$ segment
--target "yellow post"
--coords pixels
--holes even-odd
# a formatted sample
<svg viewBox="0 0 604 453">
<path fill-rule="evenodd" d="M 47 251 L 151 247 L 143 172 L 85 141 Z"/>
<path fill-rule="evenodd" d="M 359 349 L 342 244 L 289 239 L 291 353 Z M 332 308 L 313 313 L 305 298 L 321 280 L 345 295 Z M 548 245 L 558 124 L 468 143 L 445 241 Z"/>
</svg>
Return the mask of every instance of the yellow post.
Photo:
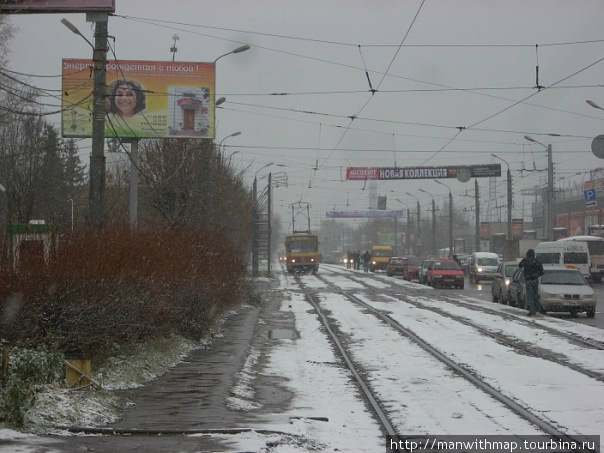
<svg viewBox="0 0 604 453">
<path fill-rule="evenodd" d="M 65 359 L 66 371 L 66 382 L 69 387 L 82 387 L 91 385 L 91 359 Z"/>
</svg>

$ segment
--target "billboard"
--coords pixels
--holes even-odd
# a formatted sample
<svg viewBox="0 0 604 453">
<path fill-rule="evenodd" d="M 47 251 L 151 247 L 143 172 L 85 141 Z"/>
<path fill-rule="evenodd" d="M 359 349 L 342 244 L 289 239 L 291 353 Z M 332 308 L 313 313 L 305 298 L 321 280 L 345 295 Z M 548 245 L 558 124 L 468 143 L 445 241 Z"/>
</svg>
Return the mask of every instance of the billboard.
<svg viewBox="0 0 604 453">
<path fill-rule="evenodd" d="M 469 171 L 470 177 L 496 177 L 501 176 L 501 164 L 487 164 L 485 165 L 451 166 L 421 167 L 347 167 L 346 176 L 346 180 L 385 180 L 418 179 L 428 179 L 457 178 L 460 170 L 465 169 Z"/>
<path fill-rule="evenodd" d="M 214 138 L 215 127 L 215 63 L 175 62 L 166 62 L 135 60 L 108 62 L 106 68 L 105 136 L 123 138 Z M 92 59 L 64 59 L 62 63 L 62 136 L 67 137 L 92 137 L 92 128 L 94 75 Z"/>
<path fill-rule="evenodd" d="M 111 13 L 115 12 L 115 0 L 0 0 L 0 12 L 5 13 L 66 13 L 89 12 L 104 12 Z"/>
<path fill-rule="evenodd" d="M 395 218 L 395 217 L 399 218 L 404 216 L 404 210 L 393 211 L 371 210 L 369 211 L 326 211 L 326 218 Z"/>
</svg>

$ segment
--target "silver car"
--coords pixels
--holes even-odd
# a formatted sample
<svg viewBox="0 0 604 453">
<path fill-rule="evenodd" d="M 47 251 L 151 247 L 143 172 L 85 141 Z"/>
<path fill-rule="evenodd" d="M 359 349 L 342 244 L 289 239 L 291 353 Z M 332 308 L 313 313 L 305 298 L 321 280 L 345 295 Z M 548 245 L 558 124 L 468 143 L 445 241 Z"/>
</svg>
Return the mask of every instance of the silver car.
<svg viewBox="0 0 604 453">
<path fill-rule="evenodd" d="M 495 275 L 494 275 L 491 289 L 492 297 L 492 301 L 507 304 L 508 302 L 508 290 L 513 274 L 518 269 L 519 261 L 503 261 L 499 266 Z"/>
<path fill-rule="evenodd" d="M 592 318 L 595 316 L 595 311 L 597 302 L 594 290 L 591 287 L 578 269 L 546 267 L 544 273 L 539 282 L 539 296 L 542 310 L 556 312 L 568 312 L 575 316 L 580 312 L 586 312 L 587 317 Z"/>
</svg>

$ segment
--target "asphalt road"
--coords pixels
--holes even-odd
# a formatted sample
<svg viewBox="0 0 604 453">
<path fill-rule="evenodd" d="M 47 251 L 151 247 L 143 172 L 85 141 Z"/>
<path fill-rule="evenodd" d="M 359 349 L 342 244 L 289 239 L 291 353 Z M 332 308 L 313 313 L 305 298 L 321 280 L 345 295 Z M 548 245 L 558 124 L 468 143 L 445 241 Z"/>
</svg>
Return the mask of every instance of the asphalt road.
<svg viewBox="0 0 604 453">
<path fill-rule="evenodd" d="M 591 284 L 595 291 L 598 302 L 596 309 L 596 314 L 594 318 L 587 318 L 585 313 L 580 313 L 576 318 L 566 313 L 548 313 L 548 316 L 558 317 L 562 319 L 566 319 L 572 322 L 575 322 L 599 328 L 604 330 L 604 284 L 600 283 L 601 284 Z M 466 277 L 464 293 L 476 298 L 491 302 L 492 300 L 491 290 L 492 286 L 491 282 L 485 281 L 481 282 L 478 284 L 470 283 Z"/>
</svg>

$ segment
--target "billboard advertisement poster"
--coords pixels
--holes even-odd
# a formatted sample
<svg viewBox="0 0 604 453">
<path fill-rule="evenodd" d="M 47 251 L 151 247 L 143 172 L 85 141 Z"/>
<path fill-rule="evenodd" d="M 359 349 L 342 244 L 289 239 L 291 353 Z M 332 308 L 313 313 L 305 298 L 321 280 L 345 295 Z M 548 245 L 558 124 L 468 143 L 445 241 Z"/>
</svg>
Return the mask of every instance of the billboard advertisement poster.
<svg viewBox="0 0 604 453">
<path fill-rule="evenodd" d="M 524 235 L 524 220 L 521 218 L 515 218 L 513 219 L 512 220 L 512 239 L 522 239 Z"/>
<path fill-rule="evenodd" d="M 0 12 L 5 13 L 66 13 L 71 12 L 75 13 L 80 12 L 106 12 L 111 13 L 115 12 L 115 0 L 0 0 Z"/>
<path fill-rule="evenodd" d="M 141 61 L 140 59 L 107 63 L 105 113 L 105 136 L 111 138 L 214 138 L 215 112 L 215 67 L 213 63 Z M 62 63 L 62 133 L 64 137 L 92 137 L 92 123 L 94 76 L 92 60 L 82 59 L 64 59 Z"/>
<path fill-rule="evenodd" d="M 471 177 L 496 177 L 501 176 L 501 164 L 486 164 L 484 165 L 452 166 L 416 167 L 347 167 L 346 176 L 346 180 L 395 180 L 457 178 L 460 170 L 465 168 Z"/>
<path fill-rule="evenodd" d="M 404 216 L 404 210 L 393 211 L 372 210 L 368 211 L 326 211 L 326 218 L 396 218 L 400 218 Z"/>
<path fill-rule="evenodd" d="M 491 226 L 490 222 L 480 222 L 480 239 L 483 240 L 490 240 L 491 238 Z"/>
</svg>

